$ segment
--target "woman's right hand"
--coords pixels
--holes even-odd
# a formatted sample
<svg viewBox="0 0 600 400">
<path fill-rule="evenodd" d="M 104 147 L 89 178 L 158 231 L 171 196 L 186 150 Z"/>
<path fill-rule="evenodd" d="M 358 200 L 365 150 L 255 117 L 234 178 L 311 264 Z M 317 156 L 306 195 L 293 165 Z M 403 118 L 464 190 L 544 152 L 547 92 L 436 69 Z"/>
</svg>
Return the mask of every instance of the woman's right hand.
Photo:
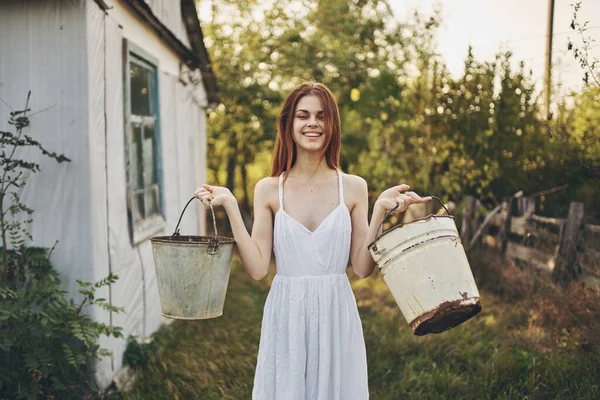
<svg viewBox="0 0 600 400">
<path fill-rule="evenodd" d="M 225 187 L 216 186 L 212 186 L 207 184 L 203 184 L 195 191 L 194 195 L 197 199 L 201 200 L 204 205 L 208 208 L 209 206 L 209 202 L 211 202 L 213 206 L 217 206 L 224 205 L 229 202 L 237 202 L 230 190 Z"/>
</svg>

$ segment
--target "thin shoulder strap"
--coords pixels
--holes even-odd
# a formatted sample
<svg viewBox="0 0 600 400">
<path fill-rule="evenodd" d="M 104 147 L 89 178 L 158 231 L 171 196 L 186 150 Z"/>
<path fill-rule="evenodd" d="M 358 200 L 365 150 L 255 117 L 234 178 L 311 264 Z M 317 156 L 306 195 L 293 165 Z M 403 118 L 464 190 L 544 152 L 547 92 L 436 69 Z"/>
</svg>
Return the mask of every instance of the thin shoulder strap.
<svg viewBox="0 0 600 400">
<path fill-rule="evenodd" d="M 286 172 L 282 172 L 279 177 L 279 196 L 280 210 L 283 210 L 283 181 L 284 173 Z"/>
<path fill-rule="evenodd" d="M 343 179 L 342 174 L 340 170 L 336 170 L 338 176 L 338 180 L 339 194 L 340 204 L 343 204 L 344 200 L 343 191 Z"/>
</svg>

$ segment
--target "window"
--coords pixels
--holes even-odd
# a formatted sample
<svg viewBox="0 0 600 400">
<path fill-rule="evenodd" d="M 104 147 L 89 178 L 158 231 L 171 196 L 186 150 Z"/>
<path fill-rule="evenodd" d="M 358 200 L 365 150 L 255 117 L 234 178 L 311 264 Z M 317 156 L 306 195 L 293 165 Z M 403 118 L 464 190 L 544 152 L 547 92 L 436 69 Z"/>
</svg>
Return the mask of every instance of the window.
<svg viewBox="0 0 600 400">
<path fill-rule="evenodd" d="M 160 153 L 160 140 L 158 109 L 157 62 L 140 49 L 129 42 L 124 42 L 125 52 L 124 68 L 125 122 L 126 167 L 128 218 L 133 244 L 137 244 L 162 230 L 165 225 L 163 205 L 162 176 Z"/>
</svg>

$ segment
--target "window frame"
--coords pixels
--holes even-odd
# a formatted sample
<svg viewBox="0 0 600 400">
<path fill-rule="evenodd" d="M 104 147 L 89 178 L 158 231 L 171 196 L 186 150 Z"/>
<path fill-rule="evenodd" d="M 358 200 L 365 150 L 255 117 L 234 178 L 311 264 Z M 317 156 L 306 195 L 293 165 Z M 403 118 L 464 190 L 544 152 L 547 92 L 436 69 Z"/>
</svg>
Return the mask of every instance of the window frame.
<svg viewBox="0 0 600 400">
<path fill-rule="evenodd" d="M 124 38 L 123 41 L 124 124 L 126 191 L 126 198 L 129 232 L 132 245 L 135 246 L 143 242 L 152 236 L 164 231 L 166 224 L 165 212 L 161 139 L 158 70 L 158 60 L 139 47 Z M 153 169 L 156 176 L 156 183 L 151 184 L 147 187 L 134 191 L 134 187 L 131 164 L 132 160 L 132 129 L 134 124 L 139 124 L 141 128 L 141 138 L 143 142 L 144 127 L 154 125 Z M 154 84 L 154 93 L 151 97 L 151 105 L 154 105 L 153 116 L 139 116 L 131 113 L 131 80 L 129 74 L 130 67 L 132 63 L 151 70 Z M 134 219 L 135 196 L 140 190 L 143 194 L 148 190 L 158 191 L 158 195 L 155 194 L 158 204 L 158 212 L 146 217 L 137 223 Z M 146 196 L 144 195 L 144 205 L 146 205 Z"/>
</svg>

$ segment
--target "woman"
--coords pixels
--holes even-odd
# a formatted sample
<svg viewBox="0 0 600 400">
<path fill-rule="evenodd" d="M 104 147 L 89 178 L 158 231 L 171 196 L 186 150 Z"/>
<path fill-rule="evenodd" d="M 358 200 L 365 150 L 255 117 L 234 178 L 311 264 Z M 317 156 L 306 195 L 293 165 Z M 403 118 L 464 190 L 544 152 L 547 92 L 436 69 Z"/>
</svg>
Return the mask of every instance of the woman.
<svg viewBox="0 0 600 400">
<path fill-rule="evenodd" d="M 252 279 L 259 280 L 267 275 L 272 253 L 274 249 L 277 270 L 265 306 L 252 399 L 298 400 L 303 399 L 344 400 L 369 398 L 364 337 L 355 299 L 345 272 L 349 259 L 356 274 L 364 279 L 371 274 L 375 266 L 367 248 L 386 212 L 399 204 L 397 212 L 403 212 L 410 204 L 427 202 L 431 197 L 420 197 L 403 184 L 384 191 L 376 201 L 370 225 L 368 221 L 368 200 L 367 183 L 361 177 L 342 173 L 339 169 L 341 137 L 339 111 L 333 95 L 325 85 L 309 82 L 300 85 L 290 92 L 277 121 L 277 135 L 271 176 L 260 180 L 255 187 L 254 212 L 255 218 L 251 236 L 247 233 L 235 198 L 227 188 L 203 185 L 194 193 L 205 205 L 224 206 L 230 221 L 239 254 L 244 267 Z"/>
</svg>

